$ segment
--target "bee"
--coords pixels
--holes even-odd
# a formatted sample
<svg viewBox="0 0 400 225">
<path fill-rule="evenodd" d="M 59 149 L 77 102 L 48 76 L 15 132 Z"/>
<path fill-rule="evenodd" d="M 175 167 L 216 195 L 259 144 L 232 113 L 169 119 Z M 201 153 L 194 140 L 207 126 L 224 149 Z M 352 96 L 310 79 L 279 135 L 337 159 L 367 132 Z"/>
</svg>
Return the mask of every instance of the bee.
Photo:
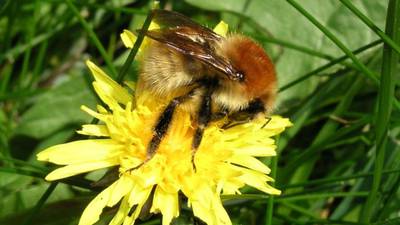
<svg viewBox="0 0 400 225">
<path fill-rule="evenodd" d="M 267 116 L 273 108 L 276 92 L 276 75 L 274 66 L 269 57 L 261 46 L 251 39 L 241 34 L 231 34 L 226 37 L 217 34 L 208 28 L 200 25 L 187 17 L 175 12 L 163 10 L 152 10 L 152 19 L 161 27 L 158 29 L 145 31 L 144 35 L 152 40 L 143 54 L 138 82 L 138 90 L 147 90 L 160 98 L 172 99 L 162 112 L 153 128 L 154 134 L 147 147 L 147 156 L 142 165 L 151 159 L 155 154 L 160 143 L 167 132 L 175 111 L 178 106 L 192 115 L 194 122 L 195 131 L 192 142 L 192 165 L 195 170 L 194 156 L 201 142 L 204 130 L 211 121 L 226 116 L 234 121 L 248 121 L 258 116 Z"/>
</svg>

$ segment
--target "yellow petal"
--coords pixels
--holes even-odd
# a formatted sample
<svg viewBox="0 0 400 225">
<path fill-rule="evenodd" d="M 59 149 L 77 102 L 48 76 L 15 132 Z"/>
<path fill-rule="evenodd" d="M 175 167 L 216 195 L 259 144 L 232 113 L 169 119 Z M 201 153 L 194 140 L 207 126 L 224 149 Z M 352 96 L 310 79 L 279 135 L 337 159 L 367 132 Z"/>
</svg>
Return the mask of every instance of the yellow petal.
<svg viewBox="0 0 400 225">
<path fill-rule="evenodd" d="M 269 129 L 273 130 L 276 129 L 280 130 L 280 129 L 289 127 L 293 125 L 288 118 L 283 118 L 280 116 L 274 115 L 273 117 L 272 115 L 270 122 L 269 120 L 268 124 L 263 128 L 268 130 Z"/>
<path fill-rule="evenodd" d="M 79 130 L 76 132 L 83 135 L 98 136 L 109 136 L 108 130 L 106 126 L 104 125 L 90 124 L 86 124 L 88 125 L 83 125 L 81 130 Z"/>
<path fill-rule="evenodd" d="M 213 215 L 212 208 L 212 198 L 214 194 L 212 190 L 211 191 L 211 186 L 204 185 L 204 182 L 201 186 L 201 182 L 198 186 L 197 183 L 189 184 L 187 185 L 190 185 L 189 189 L 191 189 L 192 193 L 188 192 L 185 192 L 185 190 L 183 190 L 185 195 L 188 197 L 188 201 L 190 202 L 193 212 L 194 215 L 199 218 L 206 223 L 206 224 L 211 225 L 216 223 L 214 213 Z M 190 182 L 190 179 L 188 179 L 188 182 Z M 201 181 L 196 179 L 195 181 Z"/>
<path fill-rule="evenodd" d="M 212 208 L 217 219 L 217 224 L 215 225 L 231 225 L 232 223 L 227 213 L 222 204 L 220 197 L 216 195 L 217 196 L 214 196 L 212 204 L 213 204 Z"/>
<path fill-rule="evenodd" d="M 132 100 L 132 97 L 127 90 L 122 87 L 112 79 L 98 67 L 93 63 L 90 61 L 85 62 L 91 71 L 95 79 L 99 84 L 99 87 L 101 87 L 101 90 L 97 90 L 99 91 L 104 95 L 110 96 L 110 97 L 114 99 L 118 102 L 122 104 L 126 105 L 126 103 Z M 100 94 L 99 92 L 96 93 Z"/>
<path fill-rule="evenodd" d="M 151 22 L 148 30 L 151 30 L 160 29 L 160 27 L 157 23 L 153 22 Z"/>
<path fill-rule="evenodd" d="M 136 35 L 131 32 L 131 31 L 124 29 L 122 33 L 121 32 L 120 37 L 122 41 L 126 48 L 133 48 L 134 43 L 135 43 L 137 38 Z"/>
<path fill-rule="evenodd" d="M 140 185 L 136 184 L 129 195 L 128 202 L 129 207 L 135 207 L 135 208 L 131 216 L 129 216 L 125 217 L 123 224 L 126 225 L 130 225 L 134 224 L 134 222 L 139 216 L 143 206 L 146 202 L 149 197 L 150 193 L 151 193 L 152 187 L 146 188 L 142 188 Z"/>
<path fill-rule="evenodd" d="M 240 165 L 247 168 L 261 172 L 265 174 L 267 174 L 271 171 L 270 170 L 267 166 L 257 159 L 253 157 L 249 156 L 241 155 L 235 155 L 229 159 L 232 163 Z"/>
<path fill-rule="evenodd" d="M 210 212 L 209 207 L 206 207 L 201 204 L 197 201 L 192 201 L 191 204 L 193 212 L 194 215 L 199 218 L 207 224 L 209 225 L 214 224 L 213 217 L 213 216 Z"/>
<path fill-rule="evenodd" d="M 226 35 L 228 31 L 228 23 L 227 25 L 224 21 L 220 21 L 215 27 L 215 28 L 212 30 L 216 33 L 224 37 L 226 37 Z"/>
<path fill-rule="evenodd" d="M 128 199 L 126 196 L 121 202 L 121 203 L 117 212 L 114 216 L 112 220 L 110 221 L 109 225 L 118 225 L 122 224 L 125 218 L 129 212 L 131 208 L 128 204 Z"/>
<path fill-rule="evenodd" d="M 124 83 L 127 87 L 133 91 L 137 90 L 136 89 L 136 82 L 132 81 L 125 81 Z"/>
<path fill-rule="evenodd" d="M 108 159 L 113 158 L 120 155 L 124 147 L 124 146 L 117 143 L 111 139 L 89 139 L 87 140 L 83 140 L 71 142 L 65 144 L 61 144 L 50 147 L 41 152 L 37 154 L 37 159 L 40 161 L 46 161 L 61 165 L 90 162 L 99 161 Z"/>
<path fill-rule="evenodd" d="M 238 178 L 248 185 L 253 187 L 259 190 L 269 194 L 278 195 L 282 192 L 266 183 L 268 182 L 266 181 L 273 181 L 273 179 L 269 177 L 262 173 L 243 168 L 242 171 L 243 171 L 243 175 Z"/>
<path fill-rule="evenodd" d="M 120 199 L 128 193 L 133 187 L 133 182 L 132 178 L 125 174 L 118 179 L 118 180 L 113 190 L 112 189 L 112 194 L 107 204 L 108 207 L 112 207 L 113 206 L 120 201 Z"/>
<path fill-rule="evenodd" d="M 109 93 L 104 91 L 105 90 L 108 88 L 107 84 L 104 83 L 94 82 L 92 84 L 94 88 L 94 89 L 101 100 L 113 111 L 122 110 L 121 106 L 120 105 L 116 99 Z"/>
<path fill-rule="evenodd" d="M 104 115 L 100 113 L 98 113 L 89 108 L 84 105 L 80 106 L 81 110 L 87 113 L 93 117 L 99 119 L 99 120 L 104 122 L 105 120 L 106 122 L 107 116 L 108 115 Z"/>
<path fill-rule="evenodd" d="M 239 148 L 233 150 L 236 155 L 245 155 L 257 157 L 262 157 L 275 156 L 276 154 L 276 150 L 275 152 L 276 146 L 274 145 L 271 145 L 267 146 L 247 146 Z"/>
<path fill-rule="evenodd" d="M 232 225 L 232 223 L 229 217 L 229 216 L 223 207 L 222 203 L 220 199 L 219 195 L 215 194 L 211 195 L 202 196 L 207 199 L 207 204 L 204 204 L 199 201 L 195 201 L 191 202 L 192 207 L 194 215 L 199 218 L 207 224 L 210 225 Z"/>
<path fill-rule="evenodd" d="M 119 157 L 109 159 L 105 160 L 86 163 L 73 164 L 59 168 L 53 171 L 47 175 L 45 179 L 49 181 L 57 180 L 60 179 L 72 176 L 79 174 L 109 167 L 114 166 L 119 164 Z"/>
<path fill-rule="evenodd" d="M 168 193 L 163 190 L 162 188 L 158 187 L 157 187 L 154 194 L 153 203 L 150 212 L 156 212 L 160 211 L 163 215 L 162 222 L 163 225 L 168 225 L 171 223 L 172 219 L 178 217 L 179 215 L 179 209 L 178 196 L 177 192 L 172 193 Z"/>
<path fill-rule="evenodd" d="M 130 31 L 125 29 L 124 29 L 120 36 L 121 39 L 126 48 L 133 48 L 134 45 L 137 39 L 137 36 Z M 161 27 L 159 25 L 153 22 L 151 22 L 149 27 L 148 30 L 160 29 L 159 28 Z M 145 38 L 140 47 L 139 50 L 138 54 L 141 54 L 141 50 L 148 44 L 148 38 Z"/>
<path fill-rule="evenodd" d="M 117 185 L 118 181 L 117 181 L 103 191 L 93 199 L 85 209 L 80 219 L 79 224 L 80 225 L 91 225 L 98 221 L 100 215 L 107 204 L 108 203 L 111 196 L 116 185 Z"/>
</svg>

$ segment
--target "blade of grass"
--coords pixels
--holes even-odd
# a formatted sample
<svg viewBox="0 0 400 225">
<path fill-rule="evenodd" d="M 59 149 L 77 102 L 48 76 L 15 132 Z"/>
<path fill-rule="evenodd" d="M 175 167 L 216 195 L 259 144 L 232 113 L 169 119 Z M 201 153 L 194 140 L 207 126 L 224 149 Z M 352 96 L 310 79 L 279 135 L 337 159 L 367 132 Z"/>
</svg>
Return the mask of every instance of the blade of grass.
<svg viewBox="0 0 400 225">
<path fill-rule="evenodd" d="M 380 29 L 365 15 L 352 4 L 351 1 L 347 0 L 339 0 L 361 20 L 373 31 L 383 40 L 383 42 L 390 46 L 391 48 L 397 52 L 397 54 L 400 54 L 400 46 L 396 43 L 400 43 L 393 40 L 384 32 Z"/>
<path fill-rule="evenodd" d="M 22 99 L 28 97 L 33 97 L 37 95 L 39 95 L 46 92 L 46 90 L 44 89 L 34 89 L 30 90 L 24 89 L 25 90 L 21 90 L 7 93 L 7 92 L 4 94 L 0 94 L 0 101 L 9 100 L 17 100 Z"/>
<path fill-rule="evenodd" d="M 372 171 L 371 173 L 366 173 L 348 176 L 341 177 L 325 178 L 307 181 L 307 182 L 296 183 L 278 186 L 278 188 L 282 189 L 286 189 L 300 187 L 312 186 L 315 185 L 315 186 L 337 182 L 341 182 L 355 179 L 359 178 L 363 178 L 373 176 L 373 175 Z M 393 170 L 384 170 L 382 173 L 386 175 L 396 173 L 400 173 L 400 169 L 395 169 Z"/>
<path fill-rule="evenodd" d="M 288 208 L 293 211 L 298 212 L 309 217 L 316 219 L 318 219 L 318 216 L 314 215 L 317 213 L 313 212 L 312 212 L 308 209 L 304 208 L 292 203 L 284 201 L 283 200 L 280 204 Z"/>
<path fill-rule="evenodd" d="M 266 216 L 266 220 L 265 224 L 268 225 L 272 225 L 272 221 L 274 204 L 274 196 L 272 196 L 268 199 L 267 204 Z M 277 158 L 279 154 L 271 159 L 271 172 L 270 177 L 274 179 L 276 178 L 278 164 L 278 160 Z M 276 142 L 279 143 L 279 136 L 276 138 Z"/>
<path fill-rule="evenodd" d="M 305 150 L 301 154 L 290 161 L 285 169 L 285 173 L 290 173 L 292 176 L 291 183 L 295 182 L 299 182 L 303 180 L 307 179 L 310 174 L 311 170 L 314 166 L 319 154 L 315 152 L 319 149 L 319 146 L 324 145 L 326 141 L 332 137 L 331 134 L 337 132 L 338 122 L 333 120 L 328 120 L 322 127 L 314 139 L 310 147 Z M 363 85 L 364 81 L 363 77 L 359 76 L 353 81 L 349 88 L 349 89 L 340 102 L 336 107 L 332 113 L 334 116 L 339 116 L 347 110 L 351 104 L 355 95 L 356 95 Z M 309 163 L 305 163 L 304 159 L 305 160 Z M 292 172 L 295 171 L 293 175 Z M 299 166 L 300 161 L 301 165 Z"/>
<path fill-rule="evenodd" d="M 339 197 L 354 196 L 363 197 L 367 197 L 369 192 L 365 191 L 361 191 L 363 192 L 346 192 L 316 193 L 303 194 L 295 195 L 286 195 L 276 196 L 275 198 L 275 202 L 288 201 L 306 200 L 315 199 L 326 198 Z M 224 200 L 240 199 L 253 200 L 261 200 L 268 199 L 272 196 L 264 194 L 243 194 L 241 195 L 223 195 L 222 198 Z"/>
<path fill-rule="evenodd" d="M 395 53 L 393 49 L 385 43 L 383 50 L 381 85 L 380 89 L 378 91 L 378 99 L 377 103 L 378 109 L 376 116 L 375 128 L 376 132 L 375 140 L 376 150 L 375 154 L 376 156 L 374 171 L 373 181 L 370 193 L 365 204 L 363 211 L 359 219 L 360 222 L 370 222 L 373 217 L 373 211 L 381 182 L 382 174 L 385 158 L 385 149 L 388 137 L 388 131 L 392 108 L 396 79 L 397 67 L 397 63 L 399 59 L 399 55 Z M 392 37 L 395 42 L 400 42 L 400 1 L 396 0 L 389 0 L 386 25 L 386 32 L 389 37 Z"/>
<path fill-rule="evenodd" d="M 278 148 L 278 152 L 282 152 L 286 147 L 291 139 L 299 132 L 315 109 L 317 105 L 319 105 L 322 99 L 326 98 L 332 90 L 336 89 L 340 84 L 341 86 L 345 77 L 341 77 L 334 79 L 329 79 L 325 82 L 321 84 L 319 89 L 315 90 L 314 92 L 309 95 L 309 98 L 307 98 L 300 104 L 300 108 L 295 111 L 291 116 L 291 120 L 294 125 L 291 127 L 280 136 L 280 140 Z"/>
<path fill-rule="evenodd" d="M 390 205 L 390 201 L 394 201 L 398 199 L 397 198 L 396 196 L 400 185 L 400 176 L 398 176 L 396 181 L 393 185 L 388 194 L 382 201 L 382 208 L 380 209 L 379 210 L 376 217 L 377 219 L 377 221 L 383 220 L 383 219 L 388 217 L 390 213 L 389 207 Z M 381 173 L 384 174 L 384 173 L 385 172 Z"/>
<path fill-rule="evenodd" d="M 135 58 L 140 47 L 144 39 L 146 31 L 147 31 L 150 25 L 153 16 L 152 11 L 149 11 L 149 12 L 145 20 L 139 33 L 132 49 L 129 54 L 127 59 L 121 69 L 120 72 L 117 77 L 116 80 L 118 83 L 122 83 L 124 79 L 124 78 L 128 71 L 132 63 Z"/>
<path fill-rule="evenodd" d="M 32 177 L 44 179 L 46 176 L 50 171 L 42 172 L 44 171 L 26 169 L 22 168 L 1 167 L 0 168 L 0 173 L 6 173 L 22 175 Z M 92 186 L 93 181 L 78 177 L 69 177 L 71 178 L 67 178 L 56 181 L 62 183 L 63 183 L 74 186 L 94 191 L 98 191 L 98 188 Z"/>
<path fill-rule="evenodd" d="M 222 10 L 222 12 L 228 13 L 238 17 L 243 21 L 244 21 L 254 29 L 257 31 L 261 31 L 256 33 L 252 32 L 246 32 L 249 36 L 257 38 L 261 40 L 265 40 L 265 41 L 277 44 L 281 46 L 293 49 L 310 55 L 322 58 L 327 60 L 331 60 L 334 58 L 333 57 L 327 54 L 319 52 L 309 48 L 302 46 L 289 42 L 279 39 L 272 37 L 271 33 L 258 23 L 250 17 L 241 13 L 233 11 L 227 10 Z M 259 34 L 262 33 L 262 35 Z"/>
<path fill-rule="evenodd" d="M 110 39 L 108 43 L 107 51 L 111 58 L 114 58 L 115 50 L 116 50 L 117 38 L 117 34 L 113 32 L 113 33 L 110 34 Z M 119 12 L 115 12 L 113 16 L 115 21 L 120 21 L 121 19 L 121 13 Z M 112 4 L 120 5 L 120 2 L 112 2 Z"/>
<path fill-rule="evenodd" d="M 4 161 L 9 161 L 14 163 L 12 164 L 15 164 L 21 166 L 31 167 L 32 169 L 36 169 L 40 172 L 47 172 L 47 169 L 44 167 L 43 166 L 30 163 L 23 160 L 19 160 L 14 158 L 10 158 L 2 156 L 0 156 L 0 159 Z"/>
<path fill-rule="evenodd" d="M 14 64 L 8 63 L 2 68 L 2 72 L 0 78 L 0 96 L 7 95 L 8 95 L 8 90 L 9 84 L 12 74 L 14 68 Z"/>
<path fill-rule="evenodd" d="M 282 92 L 311 77 L 312 76 L 317 74 L 331 67 L 336 65 L 340 62 L 342 62 L 350 57 L 347 55 L 345 55 L 338 58 L 334 59 L 330 62 L 310 72 L 303 75 L 291 82 L 287 84 L 280 88 L 278 92 Z M 376 46 L 382 42 L 381 40 L 377 40 L 373 42 L 353 51 L 353 54 L 359 54 L 363 52 Z"/>
<path fill-rule="evenodd" d="M 101 4 L 93 3 L 86 2 L 74 1 L 74 4 L 79 6 L 83 6 L 95 9 L 100 9 L 117 13 L 137 14 L 146 15 L 148 11 L 146 10 L 133 8 L 125 7 L 117 7 L 110 5 Z M 66 1 L 62 0 L 42 0 L 43 2 L 54 3 L 63 3 Z"/>
<path fill-rule="evenodd" d="M 146 15 L 147 13 L 147 11 L 140 9 L 131 8 L 125 7 L 119 7 L 111 6 L 103 4 L 90 3 L 84 2 L 75 2 L 75 4 L 83 6 L 88 6 L 86 7 L 97 9 L 101 9 L 117 13 L 137 14 L 142 15 Z M 60 3 L 64 1 L 62 0 L 61 0 Z"/>
<path fill-rule="evenodd" d="M 11 2 L 11 0 L 6 0 L 5 4 L 3 1 L 3 4 L 0 8 L 0 17 L 2 17 L 4 13 L 7 9 L 9 6 Z"/>
<path fill-rule="evenodd" d="M 318 224 L 324 224 L 343 225 L 369 225 L 364 223 L 345 221 L 339 220 L 335 220 L 325 219 L 327 220 L 319 219 L 313 219 L 305 221 L 291 218 L 286 215 L 281 214 L 277 214 L 276 216 L 281 219 L 289 223 L 284 223 L 286 224 L 298 224 L 305 225 L 309 224 L 313 225 Z"/>
<path fill-rule="evenodd" d="M 110 72 L 112 77 L 116 78 L 117 74 L 117 72 L 107 52 L 101 43 L 99 39 L 89 24 L 82 16 L 77 8 L 71 1 L 72 0 L 66 0 L 65 2 L 78 20 L 86 32 L 89 38 L 96 47 L 103 58 Z"/>
<path fill-rule="evenodd" d="M 275 200 L 276 202 L 287 201 L 309 200 L 314 199 L 326 198 L 345 197 L 351 196 L 352 197 L 367 197 L 369 193 L 370 192 L 365 191 L 361 191 L 359 192 L 335 192 L 327 193 L 329 192 L 321 193 L 314 193 L 298 195 L 278 196 Z"/>
<path fill-rule="evenodd" d="M 129 70 L 129 69 L 137 54 L 142 42 L 143 42 L 145 35 L 145 33 L 148 29 L 150 25 L 152 18 L 152 11 L 149 11 L 141 30 L 138 35 L 133 47 L 123 65 L 117 77 L 116 78 L 117 83 L 122 84 L 124 80 L 124 78 Z M 94 94 L 99 100 L 99 98 L 92 87 L 91 82 L 88 77 L 86 79 L 87 83 L 90 89 Z M 91 124 L 95 124 L 99 121 L 96 117 L 92 119 Z M 154 3 L 153 5 L 155 9 L 156 8 L 158 7 L 158 4 Z M 102 101 L 97 101 L 100 102 Z"/>
<path fill-rule="evenodd" d="M 32 40 L 36 31 L 36 28 L 38 19 L 38 15 L 40 8 L 40 2 L 36 0 L 34 4 L 32 19 L 29 26 L 26 29 L 26 37 L 25 39 L 28 47 L 27 48 L 24 54 L 24 55 L 21 72 L 18 81 L 19 84 L 19 88 L 25 88 L 27 84 L 29 84 L 30 80 L 27 76 L 29 67 L 29 64 L 31 60 L 32 45 L 31 47 Z"/>
<path fill-rule="evenodd" d="M 31 80 L 29 86 L 31 89 L 35 87 L 33 86 L 39 81 L 40 77 L 40 72 L 42 69 L 44 62 L 48 45 L 48 41 L 46 40 L 39 46 L 39 50 L 36 56 L 35 65 L 33 68 L 33 75 Z"/>
<path fill-rule="evenodd" d="M 10 1 L 9 4 L 7 1 L 6 6 L 8 6 L 4 8 L 4 11 L 7 15 L 7 19 L 4 28 L 6 31 L 2 39 L 2 45 L 0 45 L 2 51 L 1 52 L 8 50 L 11 45 L 11 34 L 13 33 L 13 29 L 17 18 L 14 16 L 16 15 L 18 10 L 17 4 L 18 3 L 14 1 Z M 1 64 L 3 60 L 0 56 L 0 64 Z M 8 11 L 5 10 L 6 9 L 8 9 Z"/>
<path fill-rule="evenodd" d="M 16 46 L 4 52 L 0 53 L 0 62 L 5 59 L 7 58 L 11 61 L 12 61 L 21 54 L 25 52 L 29 47 L 33 47 L 43 42 L 44 41 L 48 40 L 52 37 L 57 33 L 65 28 L 67 26 L 64 24 L 57 24 L 59 25 L 53 27 L 52 29 L 45 33 L 39 34 L 34 37 L 30 43 L 26 43 L 19 45 Z"/>
<path fill-rule="evenodd" d="M 324 53 L 319 52 L 309 48 L 286 41 L 268 36 L 262 35 L 255 33 L 248 33 L 248 35 L 257 39 L 257 38 L 264 41 L 277 44 L 282 46 L 288 48 L 302 52 L 309 55 L 318 57 L 329 61 L 335 59 L 332 56 Z"/>
<path fill-rule="evenodd" d="M 293 0 L 285 0 L 289 3 L 312 23 L 318 28 L 348 56 L 359 69 L 364 72 L 362 74 L 369 78 L 370 79 L 377 85 L 379 85 L 379 81 L 376 74 L 363 64 L 345 45 L 331 32 L 324 26 L 313 16 L 309 13 L 302 7 L 296 2 Z"/>
<path fill-rule="evenodd" d="M 33 208 L 31 212 L 22 224 L 23 225 L 27 225 L 32 223 L 32 221 L 36 215 L 38 213 L 52 193 L 55 189 L 57 187 L 58 183 L 54 182 L 55 183 L 51 183 L 50 185 Z"/>
</svg>

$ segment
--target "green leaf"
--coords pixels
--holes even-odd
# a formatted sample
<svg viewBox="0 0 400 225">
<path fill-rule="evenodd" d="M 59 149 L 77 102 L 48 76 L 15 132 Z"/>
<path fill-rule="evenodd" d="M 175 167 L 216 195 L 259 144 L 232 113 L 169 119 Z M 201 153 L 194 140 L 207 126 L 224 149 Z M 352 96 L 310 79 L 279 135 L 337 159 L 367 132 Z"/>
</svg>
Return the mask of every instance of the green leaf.
<svg viewBox="0 0 400 225">
<path fill-rule="evenodd" d="M 0 218 L 13 215 L 24 211 L 34 206 L 41 196 L 46 190 L 49 184 L 48 183 L 44 183 L 33 185 L 31 185 L 31 182 L 20 182 L 13 184 L 9 184 L 9 188 L 13 191 L 4 196 L 0 200 L 0 208 L 3 210 L 0 210 Z M 49 203 L 71 198 L 73 195 L 71 191 L 67 186 L 69 185 L 59 184 L 57 188 L 47 201 Z M 0 223 L 1 225 L 6 223 Z M 16 185 L 20 185 L 17 187 Z"/>
<path fill-rule="evenodd" d="M 80 110 L 80 105 L 85 105 L 90 107 L 94 107 L 96 100 L 87 86 L 82 76 L 74 76 L 69 76 L 66 80 L 55 87 L 35 100 L 35 104 L 25 113 L 22 116 L 19 124 L 16 130 L 15 134 L 30 136 L 36 138 L 42 138 L 50 135 L 68 125 L 73 124 L 80 124 L 90 122 L 90 116 Z"/>
</svg>

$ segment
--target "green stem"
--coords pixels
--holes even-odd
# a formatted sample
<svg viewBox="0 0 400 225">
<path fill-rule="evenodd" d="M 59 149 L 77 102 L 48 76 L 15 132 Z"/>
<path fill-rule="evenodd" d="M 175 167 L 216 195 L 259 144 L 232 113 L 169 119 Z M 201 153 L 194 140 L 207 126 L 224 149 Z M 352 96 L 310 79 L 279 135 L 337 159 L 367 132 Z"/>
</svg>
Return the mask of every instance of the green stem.
<svg viewBox="0 0 400 225">
<path fill-rule="evenodd" d="M 368 196 L 368 192 L 364 191 L 362 192 L 344 192 L 318 193 L 304 194 L 288 195 L 284 195 L 275 197 L 275 202 L 290 201 L 304 200 L 317 199 L 323 198 L 344 197 L 349 197 L 347 196 L 356 197 L 364 197 Z M 241 195 L 223 195 L 221 196 L 223 200 L 243 199 L 248 200 L 262 200 L 271 198 L 271 196 L 270 195 L 262 194 L 243 194 Z"/>
<path fill-rule="evenodd" d="M 314 17 L 306 11 L 306 10 L 293 0 L 285 0 L 290 4 L 302 14 L 311 22 L 317 27 L 333 42 L 344 52 L 363 73 L 362 74 L 366 76 L 370 79 L 376 84 L 379 85 L 379 80 L 377 79 L 377 75 L 362 63 L 344 44 L 331 32 L 324 26 Z"/>
<path fill-rule="evenodd" d="M 393 49 L 399 54 L 400 54 L 400 46 L 393 40 L 387 35 L 379 28 L 365 15 L 352 4 L 351 1 L 347 0 L 339 0 L 350 10 L 361 20 L 373 31 L 388 45 Z"/>
<path fill-rule="evenodd" d="M 341 182 L 349 180 L 351 180 L 359 178 L 363 178 L 372 176 L 375 175 L 371 172 L 372 173 L 366 173 L 341 177 L 326 178 L 320 179 L 311 180 L 306 182 L 297 183 L 282 185 L 283 186 L 278 186 L 278 188 L 283 189 L 287 189 L 299 187 L 314 186 L 328 184 L 337 182 Z M 384 170 L 382 173 L 386 175 L 394 173 L 399 173 L 400 169 L 394 169 L 392 170 Z"/>
<path fill-rule="evenodd" d="M 32 211 L 28 216 L 24 222 L 21 224 L 24 225 L 32 224 L 32 221 L 36 215 L 38 213 L 45 203 L 50 196 L 53 191 L 54 191 L 58 184 L 57 182 L 53 182 L 55 183 L 51 183 L 50 185 L 42 196 L 36 204 L 32 210 Z"/>
<path fill-rule="evenodd" d="M 242 13 L 237 12 L 229 10 L 222 10 L 222 12 L 225 12 L 233 15 L 239 17 L 240 20 L 248 22 L 247 23 L 247 24 L 254 28 L 257 32 L 246 32 L 246 34 L 257 39 L 259 39 L 262 41 L 266 41 L 268 42 L 277 44 L 283 47 L 285 47 L 314 56 L 322 58 L 327 60 L 331 60 L 334 58 L 333 57 L 327 54 L 319 52 L 309 48 L 286 41 L 272 37 L 271 33 L 257 22 L 249 16 L 245 15 Z"/>
<path fill-rule="evenodd" d="M 34 89 L 36 85 L 40 78 L 40 73 L 43 67 L 45 60 L 46 53 L 48 45 L 48 41 L 44 41 L 40 46 L 38 52 L 36 56 L 35 65 L 33 68 L 33 73 L 32 78 L 30 81 L 29 87 L 32 89 Z"/>
<path fill-rule="evenodd" d="M 348 54 L 343 56 L 335 59 L 334 59 L 330 62 L 308 73 L 301 76 L 295 80 L 287 84 L 279 89 L 279 92 L 282 92 L 295 85 L 307 79 L 312 76 L 317 74 L 331 67 L 336 65 L 341 62 L 349 58 Z M 353 51 L 353 54 L 358 54 L 363 52 L 381 43 L 381 40 L 377 40 L 360 48 Z"/>
<path fill-rule="evenodd" d="M 20 168 L 12 167 L 0 167 L 0 173 L 6 173 L 22 175 L 26 176 L 39 178 L 44 179 L 46 176 L 50 171 L 44 172 L 43 171 Z M 71 178 L 67 178 L 59 180 L 58 181 L 58 182 L 82 188 L 94 191 L 97 191 L 98 188 L 96 188 L 90 185 L 94 182 L 90 180 L 77 177 L 69 177 Z"/>
<path fill-rule="evenodd" d="M 366 192 L 342 192 L 322 193 L 314 193 L 310 194 L 294 195 L 282 196 L 276 197 L 275 201 L 277 202 L 286 201 L 292 201 L 307 200 L 325 198 L 345 197 L 364 197 L 368 196 L 368 192 L 364 191 Z"/>
<path fill-rule="evenodd" d="M 381 72 L 381 86 L 378 92 L 378 99 L 377 103 L 378 109 L 376 116 L 375 127 L 376 135 L 375 137 L 376 155 L 373 180 L 371 190 L 364 207 L 363 212 L 360 216 L 360 222 L 370 222 L 373 217 L 373 210 L 377 200 L 378 192 L 381 183 L 382 173 L 384 165 L 385 155 L 385 149 L 388 138 L 389 123 L 391 115 L 396 79 L 397 67 L 397 63 L 399 59 L 399 55 L 388 45 L 385 43 L 383 50 L 383 56 Z M 386 34 L 396 42 L 400 42 L 400 0 L 390 0 L 388 6 L 386 26 Z"/>
<path fill-rule="evenodd" d="M 265 225 L 272 225 L 272 221 L 274 204 L 274 198 L 272 195 L 267 201 L 266 221 Z M 270 176 L 275 179 L 276 179 L 277 170 L 278 164 L 278 158 L 277 160 L 278 155 L 277 153 L 277 156 L 272 158 L 271 161 L 271 172 Z M 279 135 L 276 140 L 277 143 L 279 143 Z"/>
<path fill-rule="evenodd" d="M 79 21 L 83 27 L 92 42 L 96 47 L 100 53 L 104 60 L 110 72 L 113 77 L 116 77 L 117 73 L 117 72 L 107 52 L 103 46 L 95 33 L 89 24 L 81 15 L 79 11 L 76 7 L 71 1 L 72 0 L 66 0 L 66 3 L 71 10 Z"/>
<path fill-rule="evenodd" d="M 146 31 L 147 31 L 150 25 L 153 15 L 151 10 L 148 14 L 144 23 L 142 26 L 141 30 L 139 33 L 132 49 L 130 52 L 128 57 L 120 71 L 118 75 L 116 80 L 118 83 L 122 83 L 124 79 L 124 78 L 137 54 L 140 47 L 144 39 Z"/>
<path fill-rule="evenodd" d="M 327 60 L 332 60 L 335 58 L 330 55 L 316 51 L 312 49 L 299 45 L 286 41 L 272 37 L 267 36 L 263 35 L 260 35 L 256 33 L 249 33 L 249 36 L 251 36 L 255 38 L 258 38 L 264 41 L 277 44 L 284 47 L 288 48 L 304 53 L 321 58 Z"/>
</svg>

